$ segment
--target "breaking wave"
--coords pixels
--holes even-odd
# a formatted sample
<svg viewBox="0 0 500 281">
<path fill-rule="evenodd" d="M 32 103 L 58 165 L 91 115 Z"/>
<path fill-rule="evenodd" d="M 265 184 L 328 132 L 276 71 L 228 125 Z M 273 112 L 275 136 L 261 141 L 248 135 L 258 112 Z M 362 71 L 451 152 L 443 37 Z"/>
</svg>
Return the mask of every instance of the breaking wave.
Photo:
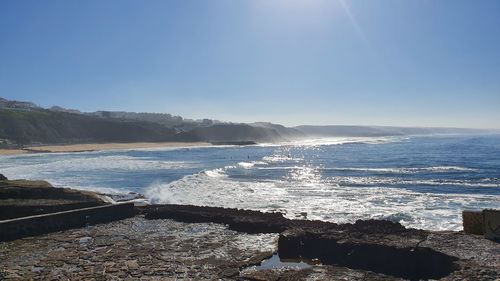
<svg viewBox="0 0 500 281">
<path fill-rule="evenodd" d="M 177 181 L 169 183 L 154 183 L 146 189 L 146 196 L 154 203 L 187 204 L 205 206 L 215 206 L 250 209 L 264 211 L 278 211 L 293 219 L 305 215 L 310 219 L 316 219 L 341 223 L 354 221 L 358 219 L 387 219 L 399 222 L 408 227 L 441 230 L 461 230 L 461 214 L 458 210 L 491 207 L 500 204 L 500 200 L 497 196 L 481 195 L 447 194 L 432 194 L 415 192 L 403 189 L 393 189 L 385 187 L 349 187 L 324 183 L 319 183 L 312 185 L 283 180 L 257 181 L 246 181 L 234 180 L 229 177 L 213 177 L 205 171 L 195 174 L 186 176 Z"/>
<path fill-rule="evenodd" d="M 325 170 L 348 171 L 365 172 L 386 173 L 405 174 L 424 173 L 422 172 L 429 173 L 427 172 L 436 173 L 461 172 L 477 172 L 478 169 L 469 168 L 465 167 L 453 166 L 435 166 L 431 167 L 420 167 L 414 168 L 416 167 L 406 168 L 344 168 L 340 167 L 336 168 L 329 168 Z"/>
<path fill-rule="evenodd" d="M 353 222 L 358 219 L 386 219 L 399 222 L 408 227 L 441 230 L 461 230 L 461 210 L 468 209 L 500 208 L 500 153 L 498 149 L 499 137 L 477 137 L 473 138 L 447 137 L 408 138 L 394 137 L 372 138 L 338 138 L 309 140 L 270 145 L 209 147 L 201 149 L 177 150 L 146 150 L 53 154 L 40 154 L 0 157 L 0 172 L 10 178 L 19 178 L 47 180 L 55 185 L 102 192 L 126 199 L 130 192 L 144 194 L 151 203 L 166 203 L 229 207 L 281 212 L 290 218 L 316 219 L 335 222 Z"/>
</svg>

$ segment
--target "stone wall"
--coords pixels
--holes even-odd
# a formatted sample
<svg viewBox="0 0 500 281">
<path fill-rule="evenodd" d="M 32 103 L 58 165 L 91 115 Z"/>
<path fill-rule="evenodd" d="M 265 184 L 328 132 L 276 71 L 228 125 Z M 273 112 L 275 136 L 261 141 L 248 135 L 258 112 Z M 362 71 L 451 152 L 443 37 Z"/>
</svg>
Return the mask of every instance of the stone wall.
<svg viewBox="0 0 500 281">
<path fill-rule="evenodd" d="M 28 236 L 38 235 L 74 228 L 84 227 L 90 225 L 109 222 L 123 219 L 135 216 L 134 203 L 119 204 L 79 209 L 68 211 L 47 214 L 0 221 L 0 241 L 4 241 L 13 240 Z"/>
</svg>

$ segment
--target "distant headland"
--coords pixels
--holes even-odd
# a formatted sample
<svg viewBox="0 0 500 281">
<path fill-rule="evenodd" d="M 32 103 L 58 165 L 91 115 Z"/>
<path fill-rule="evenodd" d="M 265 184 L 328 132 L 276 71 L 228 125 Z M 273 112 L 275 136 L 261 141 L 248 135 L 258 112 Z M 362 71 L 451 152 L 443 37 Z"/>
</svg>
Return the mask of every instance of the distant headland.
<svg viewBox="0 0 500 281">
<path fill-rule="evenodd" d="M 66 146 L 78 144 L 96 144 L 100 145 L 114 143 L 120 144 L 129 143 L 202 143 L 225 144 L 282 142 L 313 137 L 367 137 L 442 134 L 487 133 L 487 130 L 455 128 L 429 128 L 374 126 L 347 126 L 343 125 L 317 126 L 312 125 L 291 127 L 265 122 L 247 123 L 235 123 L 209 119 L 194 120 L 163 113 L 141 113 L 117 111 L 105 111 L 87 112 L 55 106 L 48 108 L 41 107 L 31 102 L 8 100 L 0 97 L 0 149 L 8 149 L 13 153 L 18 149 L 24 149 L 28 148 L 27 152 L 43 152 L 43 146 L 50 145 L 62 145 Z M 67 151 L 63 148 L 45 149 L 48 153 L 52 150 Z M 70 151 L 83 151 L 82 147 Z M 144 145 L 132 145 L 132 147 L 144 147 Z M 118 147 L 127 145 L 111 145 L 111 147 Z M 145 147 L 154 147 L 157 145 L 145 145 Z M 93 151 L 93 146 L 88 149 Z"/>
</svg>

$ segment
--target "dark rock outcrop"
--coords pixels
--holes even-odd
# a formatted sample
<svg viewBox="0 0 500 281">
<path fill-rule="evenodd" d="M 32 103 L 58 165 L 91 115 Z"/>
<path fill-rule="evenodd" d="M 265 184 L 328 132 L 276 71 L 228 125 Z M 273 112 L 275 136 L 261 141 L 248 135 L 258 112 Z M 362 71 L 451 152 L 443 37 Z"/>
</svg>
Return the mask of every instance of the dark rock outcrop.
<svg viewBox="0 0 500 281">
<path fill-rule="evenodd" d="M 105 196 L 93 192 L 85 191 L 80 191 L 67 188 L 55 188 L 50 183 L 43 181 L 13 180 L 2 180 L 0 183 L 0 220 L 10 219 L 27 216 L 44 214 L 82 208 L 104 205 L 108 203 Z"/>
<path fill-rule="evenodd" d="M 182 222 L 194 223 L 209 222 L 226 224 L 232 230 L 249 233 L 280 233 L 288 228 L 289 220 L 283 217 L 282 213 L 264 213 L 256 211 L 213 207 L 203 207 L 187 205 L 154 205 L 150 206 L 146 206 L 140 209 L 145 215 L 145 219 L 173 219 Z"/>
<path fill-rule="evenodd" d="M 6 177 L 2 174 L 0 174 L 0 179 L 1 181 L 8 180 L 7 177 Z"/>
<path fill-rule="evenodd" d="M 241 232 L 252 233 L 280 233 L 288 229 L 294 228 L 307 229 L 316 229 L 327 230 L 333 228 L 343 228 L 350 224 L 340 225 L 329 222 L 310 220 L 291 220 L 286 218 L 280 213 L 265 213 L 257 211 L 239 209 L 216 207 L 207 207 L 188 205 L 151 205 L 149 206 L 138 207 L 139 211 L 144 214 L 146 219 L 172 219 L 183 222 L 194 223 L 210 222 L 226 224 L 230 229 Z"/>
<path fill-rule="evenodd" d="M 338 265 L 350 268 L 366 270 L 409 279 L 436 279 L 446 276 L 456 269 L 454 261 L 458 259 L 428 248 L 417 247 L 420 237 L 417 233 L 410 234 L 403 231 L 379 231 L 376 224 L 374 228 L 369 227 L 368 223 L 364 223 L 363 230 L 358 230 L 354 227 L 348 227 L 344 230 L 316 231 L 306 231 L 298 229 L 288 230 L 280 234 L 278 249 L 282 258 L 295 258 L 318 259 L 324 264 Z"/>
<path fill-rule="evenodd" d="M 76 200 L 82 201 L 103 202 L 103 196 L 97 193 L 88 191 L 83 191 L 67 188 L 58 188 L 54 187 L 49 183 L 45 181 L 15 180 L 0 181 L 0 199 L 53 199 Z"/>
<path fill-rule="evenodd" d="M 500 244 L 475 236 L 453 231 L 451 236 L 445 233 L 413 229 L 408 229 L 398 223 L 381 220 L 360 220 L 353 224 L 338 224 L 320 221 L 298 220 L 289 220 L 279 213 L 263 213 L 256 211 L 211 207 L 205 207 L 178 205 L 145 206 L 140 210 L 147 219 L 172 219 L 183 222 L 212 222 L 226 224 L 232 230 L 250 233 L 280 233 L 278 243 L 279 256 L 284 259 L 303 260 L 318 260 L 324 265 L 333 266 L 333 268 L 347 268 L 360 272 L 373 272 L 385 277 L 379 280 L 406 279 L 414 280 L 423 279 L 462 280 L 494 280 L 500 276 L 498 265 L 500 261 Z"/>
<path fill-rule="evenodd" d="M 181 280 L 217 280 L 228 281 L 241 280 L 237 277 L 241 269 L 258 263 L 273 253 L 273 242 L 277 235 L 271 234 L 253 235 L 231 231 L 219 224 L 192 224 L 177 222 L 170 220 L 145 220 L 141 215 L 132 218 L 109 223 L 51 233 L 40 237 L 32 237 L 6 242 L 0 242 L 0 280 Z"/>
</svg>

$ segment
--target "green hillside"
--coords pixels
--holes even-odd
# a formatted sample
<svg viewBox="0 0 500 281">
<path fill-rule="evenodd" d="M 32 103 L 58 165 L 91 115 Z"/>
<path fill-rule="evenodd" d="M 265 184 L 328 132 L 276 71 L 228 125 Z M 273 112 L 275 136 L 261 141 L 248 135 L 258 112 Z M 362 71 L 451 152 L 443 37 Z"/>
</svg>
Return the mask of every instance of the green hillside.
<svg viewBox="0 0 500 281">
<path fill-rule="evenodd" d="M 43 144 L 98 142 L 125 142 L 148 141 L 169 141 L 175 139 L 175 131 L 157 124 L 144 122 L 137 122 L 105 119 L 76 114 L 50 111 L 41 109 L 35 110 L 0 109 L 0 139 L 7 139 L 18 144 L 45 143 Z"/>
<path fill-rule="evenodd" d="M 142 121 L 137 121 L 126 119 L 108 118 L 42 109 L 26 109 L 0 108 L 0 145 L 5 146 L 6 139 L 10 146 L 20 145 L 39 144 L 99 143 L 112 142 L 149 142 L 172 141 L 188 141 L 192 142 L 199 141 L 276 141 L 284 139 L 277 131 L 271 128 L 256 127 L 244 124 L 220 124 L 203 127 L 198 127 L 177 133 L 175 129 L 157 123 Z"/>
<path fill-rule="evenodd" d="M 282 141 L 283 139 L 281 135 L 276 130 L 268 128 L 256 127 L 245 124 L 219 124 L 207 127 L 199 127 L 183 133 L 179 134 L 179 138 L 191 141 L 229 141 L 233 142 L 244 141 L 254 141 L 267 142 Z"/>
</svg>

